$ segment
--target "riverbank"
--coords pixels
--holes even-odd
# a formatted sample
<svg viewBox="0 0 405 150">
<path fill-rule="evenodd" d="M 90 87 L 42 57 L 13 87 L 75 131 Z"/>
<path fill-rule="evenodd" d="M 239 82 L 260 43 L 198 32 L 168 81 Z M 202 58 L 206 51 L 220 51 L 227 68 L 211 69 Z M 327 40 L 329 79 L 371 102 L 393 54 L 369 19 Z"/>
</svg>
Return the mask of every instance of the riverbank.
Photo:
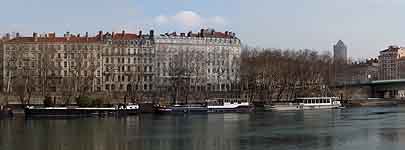
<svg viewBox="0 0 405 150">
<path fill-rule="evenodd" d="M 370 99 L 371 98 L 367 99 L 356 99 L 345 101 L 344 104 L 347 107 L 368 107 L 385 106 L 390 106 L 405 105 L 405 100 L 397 99 L 384 99 L 374 98 Z"/>
</svg>

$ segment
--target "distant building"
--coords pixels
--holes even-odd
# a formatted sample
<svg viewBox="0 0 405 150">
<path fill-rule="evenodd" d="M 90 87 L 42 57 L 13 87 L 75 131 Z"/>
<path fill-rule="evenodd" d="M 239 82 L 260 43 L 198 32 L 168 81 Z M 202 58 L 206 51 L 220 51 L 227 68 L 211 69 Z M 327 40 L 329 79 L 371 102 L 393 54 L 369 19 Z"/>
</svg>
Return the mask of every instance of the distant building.
<svg viewBox="0 0 405 150">
<path fill-rule="evenodd" d="M 333 46 L 333 50 L 334 60 L 340 62 L 347 63 L 347 46 L 342 42 L 344 41 L 339 40 L 336 45 Z"/>
<path fill-rule="evenodd" d="M 379 64 L 377 59 L 373 59 L 369 59 L 364 62 L 355 62 L 351 64 L 348 64 L 343 66 L 344 70 L 338 77 L 338 84 L 353 84 L 366 83 L 370 81 L 377 80 L 378 78 L 378 74 Z"/>
<path fill-rule="evenodd" d="M 401 79 L 405 78 L 405 48 L 397 47 L 399 46 L 389 46 L 389 48 L 384 50 L 380 51 L 379 60 L 379 75 L 378 79 L 381 80 L 388 80 Z"/>
</svg>

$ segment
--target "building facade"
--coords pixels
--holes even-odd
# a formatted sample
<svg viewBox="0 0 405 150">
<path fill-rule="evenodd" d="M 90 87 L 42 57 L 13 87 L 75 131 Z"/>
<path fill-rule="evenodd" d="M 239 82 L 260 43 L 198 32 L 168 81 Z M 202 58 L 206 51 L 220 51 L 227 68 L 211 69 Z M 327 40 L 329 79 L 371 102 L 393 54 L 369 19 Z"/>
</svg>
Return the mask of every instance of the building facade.
<svg viewBox="0 0 405 150">
<path fill-rule="evenodd" d="M 381 80 L 390 80 L 401 79 L 405 78 L 405 48 L 403 48 L 396 46 L 390 46 L 387 49 L 380 51 L 380 54 L 378 58 L 379 60 L 379 71 L 378 69 L 379 74 L 378 79 Z"/>
<path fill-rule="evenodd" d="M 346 63 L 347 63 L 347 46 L 342 42 L 344 41 L 340 40 L 333 46 L 333 50 L 334 60 L 339 62 Z"/>
<path fill-rule="evenodd" d="M 153 29 L 146 35 L 141 31 L 137 34 L 124 32 L 118 33 L 105 33 L 101 31 L 94 36 L 67 33 L 62 37 L 57 37 L 55 33 L 41 34 L 33 33 L 33 35 L 24 37 L 19 35 L 9 40 L 0 42 L 0 49 L 2 53 L 2 74 L 3 91 L 11 93 L 21 91 L 28 93 L 44 95 L 59 95 L 69 97 L 98 93 L 106 95 L 120 95 L 115 97 L 119 98 L 126 97 L 131 99 L 156 96 L 160 94 L 163 99 L 178 97 L 182 99 L 191 95 L 188 99 L 197 99 L 206 98 L 208 93 L 224 93 L 236 88 L 239 78 L 241 43 L 234 33 L 228 32 L 216 32 L 212 29 L 203 29 L 197 33 L 190 32 L 178 34 L 174 33 L 155 36 Z"/>
<path fill-rule="evenodd" d="M 154 76 L 153 65 L 155 55 L 154 32 L 152 29 L 148 35 L 143 35 L 141 31 L 137 34 L 121 32 L 123 33 L 108 33 L 104 34 L 102 40 L 106 45 L 102 55 L 102 61 L 103 67 L 102 71 L 103 77 L 103 91 L 106 91 L 128 96 L 129 97 L 134 97 L 138 92 L 138 95 L 152 92 L 154 88 L 153 83 Z"/>
<path fill-rule="evenodd" d="M 56 37 L 55 33 L 52 33 L 40 35 L 34 32 L 32 37 L 22 37 L 18 36 L 4 43 L 3 64 L 3 68 L 2 72 L 3 76 L 4 91 L 9 92 L 17 92 L 22 90 L 28 93 L 39 93 L 45 95 L 61 93 L 74 95 L 80 93 L 82 94 L 90 92 L 101 91 L 101 54 L 100 52 L 104 45 L 97 37 L 89 37 L 87 33 L 85 36 L 75 35 L 67 33 L 62 37 Z"/>
<path fill-rule="evenodd" d="M 238 81 L 239 79 L 239 70 L 241 47 L 241 43 L 234 33 L 228 32 L 216 32 L 212 29 L 203 29 L 197 33 L 188 32 L 188 33 L 170 33 L 163 34 L 156 38 L 156 50 L 157 54 L 155 59 L 156 83 L 157 88 L 162 91 L 171 93 L 171 99 L 177 97 L 177 99 L 187 99 L 194 100 L 209 97 L 209 93 L 225 93 L 231 91 Z M 187 91 L 185 92 L 179 93 L 179 91 Z"/>
</svg>

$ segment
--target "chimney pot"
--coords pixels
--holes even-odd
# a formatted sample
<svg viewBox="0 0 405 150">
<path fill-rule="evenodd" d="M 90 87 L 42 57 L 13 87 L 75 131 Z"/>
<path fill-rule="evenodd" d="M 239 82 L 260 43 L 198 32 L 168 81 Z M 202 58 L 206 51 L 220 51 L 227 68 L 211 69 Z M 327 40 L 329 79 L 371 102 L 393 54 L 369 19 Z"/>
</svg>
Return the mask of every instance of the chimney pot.
<svg viewBox="0 0 405 150">
<path fill-rule="evenodd" d="M 33 32 L 33 38 L 36 43 L 37 40 L 37 33 Z"/>
</svg>

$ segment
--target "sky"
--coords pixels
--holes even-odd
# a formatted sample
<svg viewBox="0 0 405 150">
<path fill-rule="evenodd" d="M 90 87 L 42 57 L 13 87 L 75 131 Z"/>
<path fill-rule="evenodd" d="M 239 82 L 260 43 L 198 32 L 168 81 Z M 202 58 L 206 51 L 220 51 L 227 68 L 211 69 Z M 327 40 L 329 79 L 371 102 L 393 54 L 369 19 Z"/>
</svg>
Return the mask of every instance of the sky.
<svg viewBox="0 0 405 150">
<path fill-rule="evenodd" d="M 160 33 L 169 32 L 187 32 L 191 30 L 195 32 L 202 28 L 213 28 L 219 31 L 234 31 L 244 44 L 255 47 L 293 49 L 309 49 L 332 52 L 333 45 L 339 40 L 343 40 L 348 47 L 348 55 L 353 58 L 363 58 L 376 57 L 379 51 L 391 45 L 405 46 L 405 9 L 405 0 L 399 0 L 1 0 L 0 15 L 0 34 L 11 32 L 19 32 L 26 35 L 32 35 L 32 32 L 44 33 L 49 32 L 55 32 L 60 35 L 68 31 L 72 33 L 82 33 L 87 32 L 95 34 L 100 30 L 112 32 L 119 32 L 123 30 L 130 32 L 146 31 L 152 29 Z"/>
</svg>

